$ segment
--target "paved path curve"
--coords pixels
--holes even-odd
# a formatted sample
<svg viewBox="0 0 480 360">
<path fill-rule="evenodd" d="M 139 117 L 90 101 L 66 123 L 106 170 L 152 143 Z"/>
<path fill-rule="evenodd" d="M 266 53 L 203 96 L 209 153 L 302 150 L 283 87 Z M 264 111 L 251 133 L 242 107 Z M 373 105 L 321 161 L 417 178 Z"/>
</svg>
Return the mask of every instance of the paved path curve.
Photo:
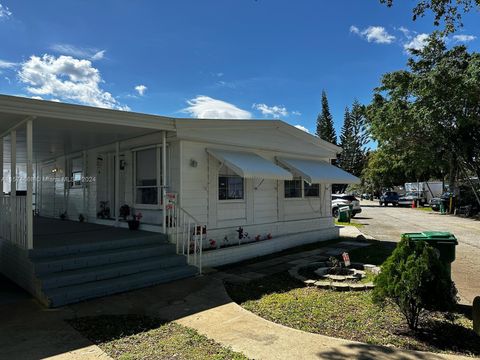
<svg viewBox="0 0 480 360">
<path fill-rule="evenodd" d="M 178 323 L 195 329 L 199 332 L 220 343 L 244 354 L 248 357 L 254 359 L 274 360 L 281 359 L 330 359 L 334 360 L 345 359 L 368 359 L 387 360 L 396 359 L 400 360 L 419 359 L 431 360 L 444 359 L 472 359 L 467 357 L 401 350 L 351 341 L 305 332 L 280 325 L 266 320 L 244 309 L 232 301 L 222 305 L 178 319 Z M 229 298 L 224 289 L 224 296 Z M 217 291 L 223 291 L 219 287 Z"/>
</svg>

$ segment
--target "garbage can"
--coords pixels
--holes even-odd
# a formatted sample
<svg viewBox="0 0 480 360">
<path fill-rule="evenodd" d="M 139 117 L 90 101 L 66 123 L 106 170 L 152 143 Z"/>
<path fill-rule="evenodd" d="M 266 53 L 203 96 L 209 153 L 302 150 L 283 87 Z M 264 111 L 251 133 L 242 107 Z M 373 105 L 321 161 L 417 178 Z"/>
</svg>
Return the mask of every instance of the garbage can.
<svg viewBox="0 0 480 360">
<path fill-rule="evenodd" d="M 349 207 L 348 206 L 344 206 L 344 207 L 339 208 L 339 212 L 338 219 L 339 222 L 350 222 L 351 215 L 351 211 Z"/>
<path fill-rule="evenodd" d="M 439 258 L 446 266 L 449 276 L 451 273 L 451 264 L 455 259 L 456 254 L 455 247 L 458 243 L 458 241 L 454 235 L 450 232 L 434 231 L 426 231 L 421 233 L 406 233 L 402 234 L 402 239 L 406 238 L 415 241 L 425 241 L 431 246 L 438 250 L 439 254 Z"/>
</svg>

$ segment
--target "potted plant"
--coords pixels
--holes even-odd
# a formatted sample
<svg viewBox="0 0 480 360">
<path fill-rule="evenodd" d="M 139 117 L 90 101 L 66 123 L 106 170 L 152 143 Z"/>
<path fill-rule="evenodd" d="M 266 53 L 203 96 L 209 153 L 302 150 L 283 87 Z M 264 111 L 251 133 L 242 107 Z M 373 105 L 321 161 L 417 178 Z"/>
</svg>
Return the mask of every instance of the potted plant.
<svg viewBox="0 0 480 360">
<path fill-rule="evenodd" d="M 122 217 L 124 221 L 127 221 L 128 216 L 130 216 L 131 211 L 129 206 L 126 204 L 125 204 L 120 207 L 119 212 L 120 217 Z"/>
<path fill-rule="evenodd" d="M 140 220 L 142 218 L 142 214 L 140 212 L 136 214 L 134 212 L 131 220 L 128 220 L 128 225 L 130 230 L 139 230 Z"/>
</svg>

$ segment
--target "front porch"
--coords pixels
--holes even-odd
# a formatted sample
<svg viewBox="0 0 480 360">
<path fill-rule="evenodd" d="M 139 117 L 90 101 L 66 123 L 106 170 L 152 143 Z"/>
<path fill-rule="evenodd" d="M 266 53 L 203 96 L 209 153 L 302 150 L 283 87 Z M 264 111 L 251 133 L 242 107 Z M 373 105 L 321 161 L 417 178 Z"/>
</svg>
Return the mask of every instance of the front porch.
<svg viewBox="0 0 480 360">
<path fill-rule="evenodd" d="M 185 256 L 177 254 L 175 245 L 169 243 L 166 235 L 159 233 L 143 231 L 132 231 L 127 229 L 95 224 L 49 218 L 33 217 L 33 249 L 27 250 L 0 238 L 0 270 L 7 276 L 26 289 L 47 306 L 55 307 L 88 299 L 136 289 L 195 275 L 199 272 L 196 267 L 189 265 Z"/>
<path fill-rule="evenodd" d="M 177 253 L 179 249 L 168 241 L 165 217 L 166 212 L 164 198 L 170 176 L 167 171 L 167 137 L 175 137 L 175 127 L 172 119 L 146 115 L 12 97 L 0 95 L 0 168 L 2 172 L 0 184 L 0 271 L 49 306 L 58 306 L 94 297 L 130 290 L 197 274 L 199 270 L 187 262 L 187 257 Z M 119 208 L 128 203 L 138 215 L 140 204 L 145 207 L 141 230 L 129 231 Z M 142 168 L 137 166 L 136 153 L 142 153 Z M 155 225 L 147 225 L 153 217 Z M 154 163 L 145 162 L 153 156 Z"/>
<path fill-rule="evenodd" d="M 91 223 L 35 216 L 33 219 L 33 252 L 46 249 L 63 247 L 72 248 L 78 246 L 88 245 L 118 241 L 122 241 L 150 237 L 158 239 L 162 239 L 166 236 L 158 233 L 139 230 L 133 231 L 120 227 L 115 227 Z"/>
</svg>

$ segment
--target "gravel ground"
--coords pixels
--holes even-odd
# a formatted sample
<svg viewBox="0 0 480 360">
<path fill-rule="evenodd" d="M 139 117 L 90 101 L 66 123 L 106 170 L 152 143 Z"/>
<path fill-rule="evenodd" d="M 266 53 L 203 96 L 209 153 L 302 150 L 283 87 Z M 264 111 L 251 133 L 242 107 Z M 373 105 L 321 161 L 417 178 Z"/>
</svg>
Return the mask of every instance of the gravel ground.
<svg viewBox="0 0 480 360">
<path fill-rule="evenodd" d="M 408 232 L 419 232 L 427 230 L 447 231 L 451 232 L 457 237 L 459 244 L 456 249 L 456 259 L 452 266 L 452 275 L 459 292 L 461 302 L 471 304 L 475 296 L 480 296 L 480 221 L 447 215 L 441 215 L 437 212 L 425 211 L 407 208 L 391 207 L 379 207 L 377 202 L 362 201 L 362 213 L 355 217 L 356 221 L 365 225 L 360 231 L 381 241 L 392 241 L 399 242 L 401 233 Z"/>
</svg>

